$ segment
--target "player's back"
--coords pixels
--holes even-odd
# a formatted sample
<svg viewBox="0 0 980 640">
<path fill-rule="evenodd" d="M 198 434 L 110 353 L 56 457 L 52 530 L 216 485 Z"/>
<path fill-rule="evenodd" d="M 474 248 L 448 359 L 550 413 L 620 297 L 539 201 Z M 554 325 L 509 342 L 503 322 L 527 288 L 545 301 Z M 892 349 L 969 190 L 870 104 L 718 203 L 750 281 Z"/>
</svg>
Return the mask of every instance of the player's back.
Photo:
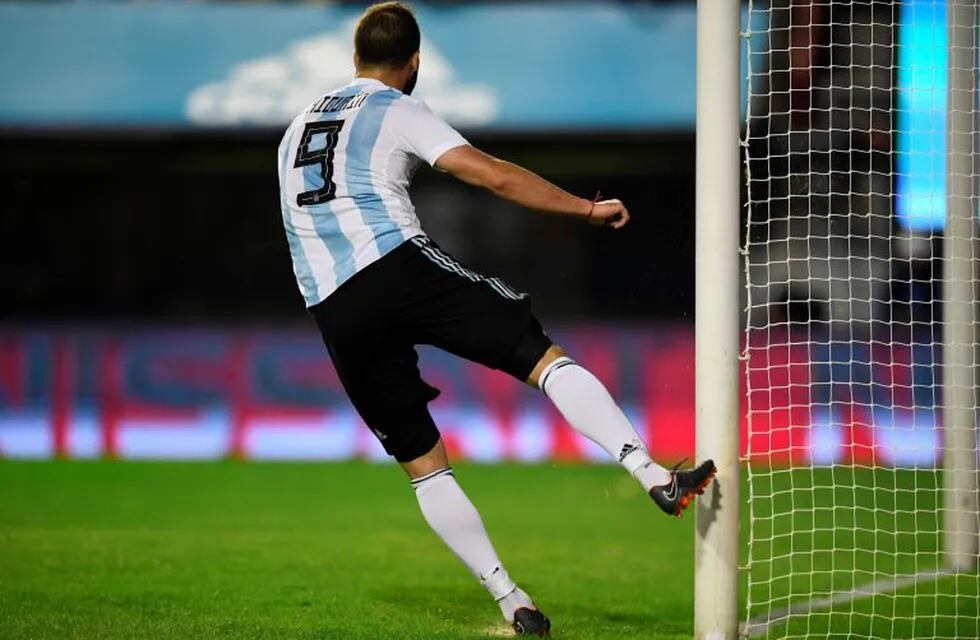
<svg viewBox="0 0 980 640">
<path fill-rule="evenodd" d="M 308 306 L 318 303 L 360 270 L 414 236 L 423 234 L 407 191 L 411 177 L 422 159 L 433 163 L 445 150 L 466 142 L 454 130 L 432 114 L 424 104 L 374 79 L 357 78 L 350 84 L 316 99 L 288 128 L 279 147 L 279 174 L 282 215 L 297 280 Z"/>
</svg>

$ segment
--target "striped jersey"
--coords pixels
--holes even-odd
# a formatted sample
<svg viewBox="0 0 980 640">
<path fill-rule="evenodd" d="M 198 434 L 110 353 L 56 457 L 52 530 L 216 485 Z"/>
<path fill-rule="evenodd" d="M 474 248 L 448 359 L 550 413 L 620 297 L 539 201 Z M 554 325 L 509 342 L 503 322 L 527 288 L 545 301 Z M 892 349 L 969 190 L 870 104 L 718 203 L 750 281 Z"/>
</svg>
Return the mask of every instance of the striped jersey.
<svg viewBox="0 0 980 640">
<path fill-rule="evenodd" d="M 422 102 L 371 78 L 355 78 L 350 84 L 317 99 L 288 126 L 279 147 L 279 177 L 282 217 L 297 282 L 308 307 L 321 302 L 354 274 L 413 237 L 424 235 L 408 193 L 410 180 L 422 161 L 432 165 L 448 150 L 468 143 L 461 135 L 437 116 Z"/>
</svg>

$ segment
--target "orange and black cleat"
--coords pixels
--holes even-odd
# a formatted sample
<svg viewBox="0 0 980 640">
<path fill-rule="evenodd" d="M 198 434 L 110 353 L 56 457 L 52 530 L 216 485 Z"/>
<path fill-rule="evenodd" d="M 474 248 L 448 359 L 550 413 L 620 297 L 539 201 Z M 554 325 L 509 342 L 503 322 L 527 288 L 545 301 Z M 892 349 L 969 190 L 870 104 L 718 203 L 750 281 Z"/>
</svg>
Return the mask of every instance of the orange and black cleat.
<svg viewBox="0 0 980 640">
<path fill-rule="evenodd" d="M 670 484 L 657 486 L 650 489 L 649 494 L 656 504 L 667 514 L 679 517 L 683 511 L 697 495 L 703 494 L 704 490 L 718 472 L 712 460 L 707 460 L 695 468 L 682 471 L 672 470 Z"/>
<path fill-rule="evenodd" d="M 550 620 L 536 608 L 521 607 L 515 611 L 512 626 L 516 634 L 519 635 L 546 637 L 550 635 Z"/>
</svg>

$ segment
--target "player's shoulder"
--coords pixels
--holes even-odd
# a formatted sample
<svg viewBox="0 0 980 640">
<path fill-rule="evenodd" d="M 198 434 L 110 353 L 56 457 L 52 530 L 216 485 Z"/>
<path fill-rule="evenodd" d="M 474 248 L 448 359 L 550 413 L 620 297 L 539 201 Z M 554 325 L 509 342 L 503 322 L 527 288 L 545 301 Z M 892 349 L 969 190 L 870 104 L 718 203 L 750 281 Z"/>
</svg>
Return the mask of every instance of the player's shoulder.
<svg viewBox="0 0 980 640">
<path fill-rule="evenodd" d="M 424 101 L 415 97 L 403 93 L 393 88 L 380 93 L 386 93 L 390 92 L 388 100 L 392 100 L 391 105 L 393 109 L 409 112 L 422 113 L 431 113 L 431 110 Z"/>
<path fill-rule="evenodd" d="M 294 117 L 284 131 L 280 144 L 280 150 L 282 150 L 289 146 L 291 139 L 292 139 L 297 128 L 302 128 L 306 120 L 308 113 L 306 109 Z"/>
<path fill-rule="evenodd" d="M 389 90 L 398 95 L 398 102 L 400 106 L 412 108 L 427 108 L 423 101 L 415 97 L 406 94 L 396 89 L 391 88 Z"/>
<path fill-rule="evenodd" d="M 398 97 L 390 105 L 391 119 L 395 122 L 408 127 L 425 127 L 432 126 L 441 119 L 433 111 L 426 102 L 418 98 L 397 92 Z"/>
<path fill-rule="evenodd" d="M 299 120 L 301 116 L 296 116 L 285 129 L 281 138 L 278 149 L 280 156 L 287 151 L 291 143 L 297 120 Z"/>
</svg>

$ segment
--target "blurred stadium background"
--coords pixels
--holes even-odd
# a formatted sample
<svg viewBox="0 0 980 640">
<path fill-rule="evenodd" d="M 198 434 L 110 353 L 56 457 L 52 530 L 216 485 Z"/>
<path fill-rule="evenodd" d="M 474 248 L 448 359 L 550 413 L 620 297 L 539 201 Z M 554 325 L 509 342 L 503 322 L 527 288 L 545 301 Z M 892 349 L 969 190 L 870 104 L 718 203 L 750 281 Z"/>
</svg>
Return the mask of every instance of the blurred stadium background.
<svg viewBox="0 0 980 640">
<path fill-rule="evenodd" d="M 4 50 L 0 112 L 4 197 L 0 393 L 0 456 L 267 457 L 341 458 L 384 455 L 367 432 L 359 428 L 293 284 L 279 216 L 273 154 L 284 124 L 322 90 L 353 75 L 349 49 L 353 22 L 365 3 L 92 3 L 0 5 L 0 37 Z M 690 3 L 597 3 L 566 6 L 560 3 L 418 3 L 426 64 L 417 93 L 487 151 L 526 165 L 576 193 L 619 196 L 638 213 L 630 234 L 608 234 L 527 213 L 431 171 L 421 171 L 413 191 L 427 231 L 469 264 L 503 276 L 532 294 L 536 309 L 569 347 L 598 370 L 650 430 L 661 424 L 668 458 L 691 449 L 692 410 L 694 11 Z M 581 457 L 586 450 L 531 393 L 493 374 L 429 351 L 423 355 L 425 374 L 445 392 L 434 406 L 460 453 L 476 459 Z"/>
<path fill-rule="evenodd" d="M 364 3 L 83 2 L 1 4 L 0 170 L 5 188 L 0 234 L 0 315 L 0 455 L 7 457 L 184 457 L 341 458 L 382 455 L 356 422 L 291 283 L 270 159 L 284 123 L 321 89 L 350 77 L 351 25 Z M 427 231 L 468 263 L 508 279 L 532 294 L 538 312 L 569 347 L 607 380 L 667 459 L 689 454 L 693 443 L 694 4 L 685 2 L 485 3 L 418 3 L 425 34 L 425 67 L 418 93 L 479 146 L 547 175 L 575 193 L 616 195 L 637 212 L 629 233 L 615 235 L 532 215 L 431 171 L 420 172 L 413 191 Z M 754 230 L 768 235 L 754 246 L 755 282 L 772 269 L 786 268 L 753 292 L 752 318 L 764 322 L 772 308 L 784 317 L 867 323 L 899 305 L 909 317 L 929 317 L 934 296 L 929 286 L 905 286 L 932 272 L 931 260 L 894 259 L 928 254 L 936 219 L 893 217 L 889 168 L 899 147 L 936 145 L 935 135 L 910 136 L 911 123 L 891 122 L 892 89 L 911 77 L 849 58 L 890 52 L 901 31 L 892 5 L 830 2 L 772 13 L 784 38 L 822 39 L 807 50 L 817 61 L 773 55 L 773 72 L 754 75 L 774 85 L 755 99 L 751 143 L 770 147 L 752 171 L 765 190 Z M 558 415 L 500 376 L 426 351 L 423 368 L 444 393 L 434 406 L 458 453 L 478 459 L 590 457 L 592 448 L 558 423 Z M 852 365 L 849 342 L 835 355 L 833 344 L 812 371 L 798 353 L 799 377 L 846 383 L 890 376 L 872 369 L 869 355 Z M 877 290 L 852 296 L 868 302 L 832 305 L 825 283 L 846 277 L 853 250 L 869 263 Z M 836 197 L 794 197 L 790 167 L 818 156 L 829 164 L 809 168 Z M 816 118 L 854 123 L 837 137 L 806 138 L 802 120 L 769 95 L 792 101 L 803 116 L 811 99 Z M 853 213 L 845 224 L 862 226 L 871 240 L 858 247 L 830 228 L 833 201 Z M 931 381 L 932 348 L 907 348 L 894 354 L 898 362 L 914 363 L 914 379 Z M 835 12 L 843 28 L 810 29 L 811 11 Z M 924 190 L 900 174 L 895 201 Z M 831 460 L 837 443 L 830 435 L 817 455 Z M 816 248 L 806 233 L 839 237 Z M 816 263 L 831 270 L 817 279 L 809 276 Z M 936 182 L 936 173 L 920 172 L 913 179 Z M 841 84 L 840 73 L 869 75 Z M 935 52 L 920 46 L 921 65 Z M 857 30 L 841 11 L 854 11 Z"/>
<path fill-rule="evenodd" d="M 0 459 L 382 460 L 385 454 L 352 411 L 295 287 L 278 212 L 275 152 L 284 125 L 318 93 L 349 78 L 351 30 L 364 2 L 93 2 L 0 3 L 0 185 Z M 912 36 L 943 28 L 944 0 L 889 2 L 775 0 L 742 5 L 743 28 L 764 56 L 743 55 L 741 78 L 752 220 L 743 212 L 746 349 L 759 359 L 741 375 L 751 393 L 752 433 L 741 417 L 742 449 L 770 466 L 852 463 L 931 470 L 939 461 L 937 289 L 944 211 L 920 202 L 945 191 L 945 175 L 928 162 L 944 148 L 940 108 L 902 100 L 946 90 L 941 75 L 908 72 L 945 64 L 936 41 Z M 606 382 L 665 463 L 694 452 L 695 4 L 689 1 L 587 1 L 579 2 L 414 2 L 424 34 L 419 95 L 480 148 L 524 165 L 577 194 L 621 197 L 634 215 L 627 233 L 612 234 L 531 214 L 430 170 L 420 170 L 412 190 L 425 230 L 478 270 L 497 273 L 532 295 L 536 310 L 562 345 Z M 380 471 L 341 464 L 319 475 L 308 469 L 218 473 L 194 466 L 119 471 L 118 514 L 85 501 L 112 482 L 71 466 L 21 466 L 0 464 L 11 498 L 0 498 L 0 525 L 52 528 L 79 526 L 89 517 L 126 527 L 168 527 L 187 518 L 191 528 L 247 531 L 254 523 L 230 482 L 243 482 L 266 512 L 285 516 L 291 533 L 325 554 L 351 539 L 307 540 L 298 511 L 317 507 L 274 495 L 320 481 L 352 482 Z M 444 393 L 431 407 L 455 458 L 487 463 L 599 461 L 604 454 L 564 425 L 556 411 L 506 376 L 421 348 L 423 375 Z M 605 585 L 623 608 L 578 637 L 641 637 L 655 624 L 661 637 L 690 637 L 690 522 L 664 539 L 680 560 L 659 570 L 680 573 L 681 613 L 630 617 L 628 604 L 644 605 L 631 584 Z M 552 513 L 587 546 L 598 536 L 609 536 L 593 560 L 596 572 L 623 560 L 624 546 L 643 544 L 637 531 L 590 529 L 633 494 L 613 482 L 614 470 L 592 469 L 609 502 L 583 514 Z M 148 517 L 142 500 L 185 473 L 217 488 L 212 499 Z M 567 473 L 541 483 L 534 495 L 553 507 L 591 490 Z M 399 637 L 471 637 L 473 627 L 437 617 Z M 10 552 L 0 564 L 47 599 L 49 585 Z M 15 585 L 0 600 L 0 613 L 39 602 Z M 73 485 L 93 493 L 72 508 L 52 496 Z M 516 547 L 520 523 L 503 520 L 502 546 Z M 35 635 L 44 626 L 20 616 L 14 637 Z M 348 574 L 386 567 L 387 558 L 362 559 Z M 0 538 L 23 552 L 35 543 L 8 530 Z M 487 465 L 470 473 L 499 483 L 506 474 Z M 929 476 L 930 496 L 915 509 L 936 510 L 936 480 Z M 976 594 L 957 604 L 976 625 Z M 209 512 L 230 501 L 229 520 L 219 523 Z M 488 521 L 506 511 L 487 494 Z M 88 626 L 92 638 L 129 628 Z M 405 519 L 412 504 L 382 506 Z M 303 556 L 299 575 L 315 575 L 315 565 Z M 355 499 L 339 512 L 357 519 Z M 64 634 L 79 620 L 59 617 Z"/>
</svg>

